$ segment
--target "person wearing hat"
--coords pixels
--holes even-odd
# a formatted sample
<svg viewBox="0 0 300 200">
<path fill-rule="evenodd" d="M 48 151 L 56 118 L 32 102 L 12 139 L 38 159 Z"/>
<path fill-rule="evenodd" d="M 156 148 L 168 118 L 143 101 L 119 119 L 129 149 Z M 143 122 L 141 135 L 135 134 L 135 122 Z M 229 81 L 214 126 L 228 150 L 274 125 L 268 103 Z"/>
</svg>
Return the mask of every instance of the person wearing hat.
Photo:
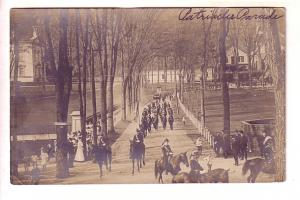
<svg viewBox="0 0 300 200">
<path fill-rule="evenodd" d="M 236 133 L 232 136 L 231 140 L 232 138 L 232 152 L 235 163 L 234 163 L 237 167 L 239 163 L 238 162 L 238 158 L 240 151 L 240 142 L 239 138 L 238 133 Z"/>
<path fill-rule="evenodd" d="M 168 164 L 170 160 L 170 159 L 173 155 L 173 151 L 172 151 L 170 146 L 169 143 L 169 139 L 167 138 L 166 137 L 163 141 L 162 145 L 161 146 L 162 151 L 164 157 L 165 154 L 166 155 L 168 159 Z"/>
<path fill-rule="evenodd" d="M 203 168 L 202 167 L 198 161 L 199 155 L 198 150 L 194 150 L 194 152 L 193 150 L 190 156 L 190 173 L 193 177 L 197 178 L 200 174 L 200 171 L 203 171 Z"/>
<path fill-rule="evenodd" d="M 248 138 L 245 133 L 241 130 L 238 132 L 241 134 L 240 143 L 240 147 L 241 159 L 242 161 L 245 157 L 245 160 L 247 160 L 247 152 L 248 142 Z"/>
<path fill-rule="evenodd" d="M 268 133 L 267 135 L 264 131 L 263 136 L 264 136 L 263 147 L 263 152 L 264 158 L 265 158 L 267 162 L 271 163 L 274 159 L 274 143 L 272 138 Z"/>
<path fill-rule="evenodd" d="M 166 156 L 167 156 L 167 162 L 170 163 L 170 159 L 172 158 L 173 154 L 173 152 L 169 144 L 169 139 L 167 138 L 165 138 L 161 146 L 161 150 L 162 150 L 163 157 Z"/>
<path fill-rule="evenodd" d="M 136 133 L 133 138 L 133 142 L 134 144 L 138 144 L 142 142 L 140 139 L 140 130 L 138 129 L 136 129 Z"/>
<path fill-rule="evenodd" d="M 107 144 L 106 143 L 102 134 L 99 136 L 99 146 L 102 147 L 106 147 Z"/>
<path fill-rule="evenodd" d="M 195 143 L 197 149 L 199 154 L 202 154 L 202 141 L 201 137 L 198 137 Z"/>
</svg>

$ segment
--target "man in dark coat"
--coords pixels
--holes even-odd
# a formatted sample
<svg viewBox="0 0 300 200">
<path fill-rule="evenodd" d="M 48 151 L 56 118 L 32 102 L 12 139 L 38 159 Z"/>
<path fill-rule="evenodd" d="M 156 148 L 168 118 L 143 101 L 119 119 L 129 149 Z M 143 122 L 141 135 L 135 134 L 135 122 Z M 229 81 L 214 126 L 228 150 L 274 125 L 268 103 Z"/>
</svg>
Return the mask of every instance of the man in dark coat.
<svg viewBox="0 0 300 200">
<path fill-rule="evenodd" d="M 223 148 L 223 155 L 225 159 L 227 158 L 230 153 L 230 134 L 228 133 L 223 133 L 222 137 L 223 141 L 222 140 Z"/>
<path fill-rule="evenodd" d="M 232 137 L 232 152 L 236 167 L 237 165 L 238 167 L 238 158 L 240 150 L 240 143 L 238 134 L 234 134 Z"/>
<path fill-rule="evenodd" d="M 74 167 L 73 166 L 73 164 L 75 156 L 75 150 L 74 146 L 72 142 L 72 140 L 70 137 L 69 140 L 67 144 L 68 158 L 68 163 L 70 168 Z"/>
<path fill-rule="evenodd" d="M 248 138 L 246 134 L 241 130 L 239 131 L 241 135 L 240 147 L 241 159 L 242 161 L 245 157 L 245 160 L 247 160 L 247 152 L 248 142 Z"/>
</svg>

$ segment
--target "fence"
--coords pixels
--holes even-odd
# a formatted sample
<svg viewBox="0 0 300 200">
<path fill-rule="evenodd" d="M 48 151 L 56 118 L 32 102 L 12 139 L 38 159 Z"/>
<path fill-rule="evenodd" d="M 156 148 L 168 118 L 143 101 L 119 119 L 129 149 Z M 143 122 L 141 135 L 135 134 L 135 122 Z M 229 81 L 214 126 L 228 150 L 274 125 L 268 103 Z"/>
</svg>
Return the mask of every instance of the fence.
<svg viewBox="0 0 300 200">
<path fill-rule="evenodd" d="M 203 125 L 203 123 L 196 118 L 193 113 L 188 110 L 182 103 L 178 97 L 178 99 L 179 105 L 181 109 L 189 119 L 192 123 L 198 130 L 200 133 L 200 135 L 204 137 L 211 146 L 213 146 L 213 136 L 208 128 Z"/>
</svg>

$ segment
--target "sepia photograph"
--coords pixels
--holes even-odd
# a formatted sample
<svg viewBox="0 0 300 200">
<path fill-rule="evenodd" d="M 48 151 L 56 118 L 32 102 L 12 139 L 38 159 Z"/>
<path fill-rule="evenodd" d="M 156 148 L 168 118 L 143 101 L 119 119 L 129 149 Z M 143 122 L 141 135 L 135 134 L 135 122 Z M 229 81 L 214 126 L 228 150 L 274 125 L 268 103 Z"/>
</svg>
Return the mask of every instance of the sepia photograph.
<svg viewBox="0 0 300 200">
<path fill-rule="evenodd" d="M 286 179 L 286 9 L 282 7 L 183 7 L 97 8 L 10 8 L 10 61 L 10 183 L 16 185 L 120 184 L 229 183 L 263 183 L 282 182 Z"/>
</svg>

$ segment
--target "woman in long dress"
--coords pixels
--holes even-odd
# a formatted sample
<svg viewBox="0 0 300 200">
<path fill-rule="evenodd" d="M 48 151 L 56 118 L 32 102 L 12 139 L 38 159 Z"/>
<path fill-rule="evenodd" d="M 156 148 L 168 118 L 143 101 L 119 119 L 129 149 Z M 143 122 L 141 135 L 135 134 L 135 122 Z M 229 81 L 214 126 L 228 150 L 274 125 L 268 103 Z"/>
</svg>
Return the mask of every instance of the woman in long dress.
<svg viewBox="0 0 300 200">
<path fill-rule="evenodd" d="M 40 158 L 41 156 L 41 161 L 42 169 L 46 169 L 46 167 L 48 160 L 48 154 L 45 150 L 43 146 L 41 149 L 41 153 Z"/>
<path fill-rule="evenodd" d="M 83 148 L 83 144 L 80 138 L 78 140 L 76 153 L 75 158 L 74 160 L 80 162 L 86 161 L 84 159 Z"/>
</svg>

